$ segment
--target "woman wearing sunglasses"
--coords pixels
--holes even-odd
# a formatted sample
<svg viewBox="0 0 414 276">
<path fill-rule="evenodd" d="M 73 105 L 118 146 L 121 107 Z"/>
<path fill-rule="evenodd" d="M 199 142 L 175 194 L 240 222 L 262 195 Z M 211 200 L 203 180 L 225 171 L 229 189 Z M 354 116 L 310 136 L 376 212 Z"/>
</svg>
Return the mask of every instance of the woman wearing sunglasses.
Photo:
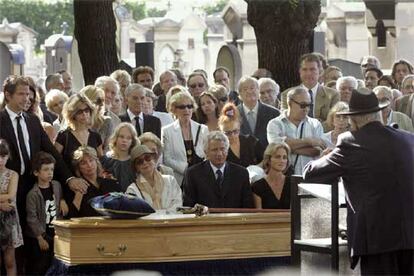
<svg viewBox="0 0 414 276">
<path fill-rule="evenodd" d="M 103 142 L 103 149 L 106 151 L 108 148 L 109 139 L 112 134 L 113 130 L 113 126 L 112 121 L 110 117 L 104 115 L 105 111 L 104 102 L 105 104 L 105 95 L 104 90 L 93 85 L 89 85 L 81 89 L 80 93 L 85 95 L 92 103 L 96 111 L 92 125 L 92 129 L 100 134 Z"/>
<path fill-rule="evenodd" d="M 97 150 L 98 157 L 101 157 L 103 152 L 102 147 L 102 140 L 100 134 L 93 130 L 91 128 L 95 112 L 95 108 L 88 98 L 81 94 L 75 94 L 69 98 L 69 100 L 64 104 L 63 111 L 63 115 L 64 119 L 67 124 L 67 128 L 64 130 L 59 132 L 55 143 L 55 147 L 62 156 L 69 168 L 71 167 L 71 163 L 74 151 L 81 146 L 89 146 Z"/>
<path fill-rule="evenodd" d="M 238 110 L 236 106 L 232 103 L 227 103 L 223 108 L 221 116 L 219 118 L 218 124 L 221 131 L 228 137 L 230 144 L 227 160 L 228 161 L 238 164 L 244 167 L 248 167 L 250 165 L 254 165 L 260 163 L 263 157 L 264 150 L 261 145 L 258 141 L 258 139 L 250 135 L 244 135 L 240 134 L 240 115 Z"/>
<path fill-rule="evenodd" d="M 196 100 L 200 97 L 201 93 L 208 90 L 208 84 L 206 76 L 202 73 L 203 72 L 195 71 L 194 72 L 190 74 L 187 81 L 187 85 L 188 89 L 191 94 Z"/>
<path fill-rule="evenodd" d="M 180 187 L 174 177 L 170 175 L 163 175 L 156 169 L 156 156 L 146 145 L 138 145 L 131 150 L 131 164 L 137 175 L 135 183 L 132 183 L 127 189 L 126 194 L 132 194 L 144 200 L 156 210 L 166 210 L 175 211 L 177 207 L 182 206 L 182 195 Z"/>
<path fill-rule="evenodd" d="M 202 161 L 204 157 L 204 152 L 203 147 L 208 131 L 207 127 L 192 120 L 193 111 L 196 107 L 193 97 L 187 93 L 179 92 L 171 97 L 169 101 L 169 112 L 175 115 L 176 121 L 173 123 L 162 128 L 162 142 L 164 146 L 164 164 L 170 167 L 174 170 L 174 174 L 177 181 L 181 186 L 184 172 L 187 167 L 193 165 Z"/>
</svg>

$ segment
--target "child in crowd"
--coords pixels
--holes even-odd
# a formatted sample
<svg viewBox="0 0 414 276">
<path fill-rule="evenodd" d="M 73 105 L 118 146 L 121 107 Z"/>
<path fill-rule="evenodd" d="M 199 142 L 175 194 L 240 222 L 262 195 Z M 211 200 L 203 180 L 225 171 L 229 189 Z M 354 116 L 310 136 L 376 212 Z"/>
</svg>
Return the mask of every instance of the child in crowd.
<svg viewBox="0 0 414 276">
<path fill-rule="evenodd" d="M 28 263 L 27 272 L 29 274 L 44 275 L 49 267 L 53 257 L 53 247 L 54 227 L 52 223 L 56 218 L 60 218 L 68 213 L 68 207 L 65 201 L 62 197 L 62 189 L 59 182 L 52 180 L 56 161 L 53 156 L 45 152 L 38 152 L 34 157 L 32 161 L 32 171 L 37 180 L 35 184 L 28 194 L 26 199 L 28 247 L 30 252 L 30 262 Z"/>
<path fill-rule="evenodd" d="M 10 153 L 8 145 L 4 139 L 0 139 L 0 248 L 1 246 L 0 255 L 0 264 L 3 254 L 7 275 L 16 275 L 15 249 L 23 244 L 23 240 L 16 204 L 16 196 L 18 184 L 18 175 L 16 172 L 6 168 L 6 164 Z"/>
</svg>

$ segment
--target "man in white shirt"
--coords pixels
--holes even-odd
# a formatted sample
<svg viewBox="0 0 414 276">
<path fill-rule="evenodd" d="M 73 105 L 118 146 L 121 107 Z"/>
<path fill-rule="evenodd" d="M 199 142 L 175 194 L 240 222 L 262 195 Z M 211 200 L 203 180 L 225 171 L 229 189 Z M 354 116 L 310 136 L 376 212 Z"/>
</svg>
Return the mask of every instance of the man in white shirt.
<svg viewBox="0 0 414 276">
<path fill-rule="evenodd" d="M 282 112 L 282 114 L 276 118 L 270 121 L 267 127 L 267 138 L 270 143 L 286 142 L 291 147 L 291 153 L 289 157 L 290 163 L 293 167 L 295 174 L 301 174 L 303 168 L 309 161 L 313 160 L 319 156 L 322 150 L 326 148 L 326 144 L 322 139 L 323 129 L 322 124 L 316 119 L 307 116 L 311 103 L 307 90 L 299 87 L 290 90 L 287 94 L 288 109 Z"/>
</svg>

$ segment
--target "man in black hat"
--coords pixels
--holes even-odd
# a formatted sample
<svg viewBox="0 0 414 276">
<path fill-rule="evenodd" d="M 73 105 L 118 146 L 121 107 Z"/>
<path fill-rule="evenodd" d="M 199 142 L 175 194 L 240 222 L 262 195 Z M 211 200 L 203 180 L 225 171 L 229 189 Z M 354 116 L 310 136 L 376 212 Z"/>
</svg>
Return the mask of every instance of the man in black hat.
<svg viewBox="0 0 414 276">
<path fill-rule="evenodd" d="M 306 165 L 304 169 L 304 179 L 308 182 L 331 183 L 339 177 L 342 177 L 347 194 L 348 215 L 347 219 L 348 229 L 348 240 L 351 259 L 351 268 L 355 267 L 360 258 L 361 275 L 386 274 L 414 275 L 414 135 L 382 124 L 380 110 L 386 107 L 387 103 L 379 104 L 374 94 L 367 89 L 353 90 L 349 106 L 349 112 L 340 112 L 336 113 L 350 116 L 353 130 L 340 135 L 335 149 L 327 155 Z"/>
</svg>

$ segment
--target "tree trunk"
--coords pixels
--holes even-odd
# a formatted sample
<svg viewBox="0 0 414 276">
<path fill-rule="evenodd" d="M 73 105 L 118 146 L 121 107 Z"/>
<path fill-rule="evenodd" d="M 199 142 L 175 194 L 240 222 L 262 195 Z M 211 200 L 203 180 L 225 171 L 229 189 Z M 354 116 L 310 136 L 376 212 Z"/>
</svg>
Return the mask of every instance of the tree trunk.
<svg viewBox="0 0 414 276">
<path fill-rule="evenodd" d="M 265 68 L 271 71 L 277 83 L 284 89 L 291 87 L 300 83 L 298 71 L 299 67 L 298 62 L 301 55 L 308 53 L 313 45 L 313 30 L 316 25 L 321 9 L 321 5 L 320 0 L 245 0 L 248 4 L 247 16 L 249 24 L 253 26 L 255 32 L 258 52 L 259 68 Z"/>
<path fill-rule="evenodd" d="M 74 12 L 75 26 L 74 30 L 75 36 L 78 42 L 79 54 L 84 76 L 85 84 L 93 84 L 97 77 L 109 74 L 118 68 L 118 60 L 116 48 L 116 24 L 112 6 L 112 0 L 74 0 Z"/>
</svg>

